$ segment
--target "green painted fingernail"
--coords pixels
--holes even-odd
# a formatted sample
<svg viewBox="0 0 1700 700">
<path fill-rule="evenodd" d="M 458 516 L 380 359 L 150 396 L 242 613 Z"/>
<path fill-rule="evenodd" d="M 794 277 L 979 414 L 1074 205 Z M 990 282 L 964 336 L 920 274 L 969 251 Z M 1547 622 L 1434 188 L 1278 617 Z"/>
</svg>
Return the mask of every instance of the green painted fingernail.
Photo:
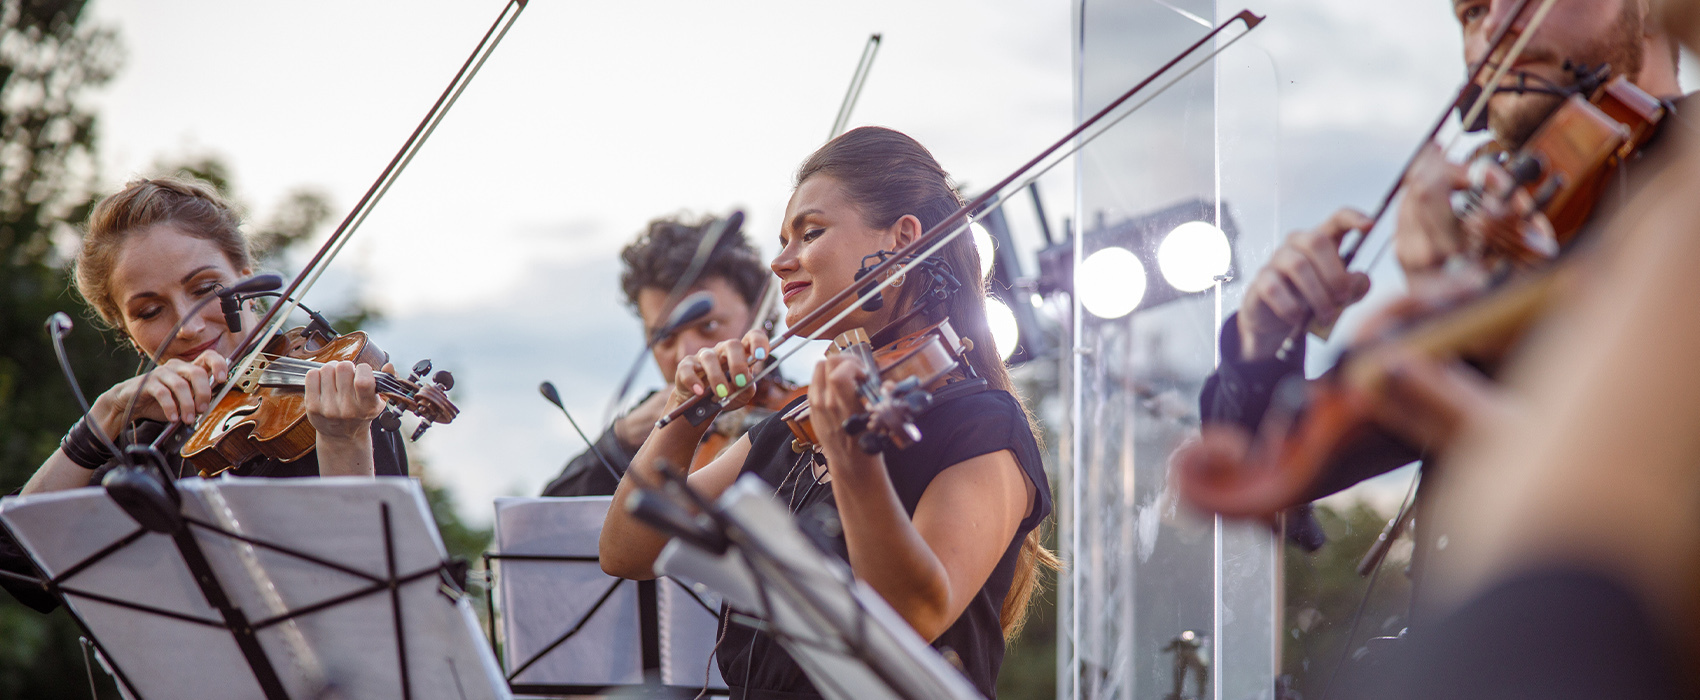
<svg viewBox="0 0 1700 700">
<path fill-rule="evenodd" d="M 725 384 L 717 384 L 715 388 L 716 395 L 720 398 L 726 398 L 728 395 L 728 389 Z"/>
<path fill-rule="evenodd" d="M 734 376 L 734 382 L 737 387 L 741 388 L 745 387 L 748 383 L 746 376 L 741 373 Z"/>
</svg>

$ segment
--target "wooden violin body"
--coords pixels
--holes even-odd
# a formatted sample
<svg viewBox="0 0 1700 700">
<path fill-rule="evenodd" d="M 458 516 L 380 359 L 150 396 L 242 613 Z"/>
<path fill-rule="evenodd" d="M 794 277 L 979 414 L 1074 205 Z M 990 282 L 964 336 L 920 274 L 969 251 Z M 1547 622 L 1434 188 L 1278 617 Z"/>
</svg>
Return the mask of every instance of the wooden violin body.
<svg viewBox="0 0 1700 700">
<path fill-rule="evenodd" d="M 692 471 L 708 464 L 762 418 L 782 410 L 793 401 L 807 392 L 806 388 L 781 379 L 768 378 L 758 382 L 754 398 L 742 409 L 717 416 L 712 430 L 705 434 L 692 459 Z"/>
<path fill-rule="evenodd" d="M 1375 407 L 1382 402 L 1390 374 L 1390 358 L 1413 355 L 1438 360 L 1462 360 L 1491 371 L 1574 282 L 1581 264 L 1573 256 L 1563 262 L 1511 275 L 1504 283 L 1438 309 L 1343 355 L 1335 367 L 1314 381 L 1296 380 L 1277 389 L 1260 428 L 1252 459 L 1290 474 L 1292 483 L 1312 483 L 1373 426 Z M 1587 99 L 1577 94 L 1560 106 L 1517 153 L 1495 157 L 1514 177 L 1515 186 L 1532 197 L 1538 211 L 1548 217 L 1561 244 L 1569 241 L 1593 215 L 1595 204 L 1619 166 L 1652 138 L 1665 111 L 1661 103 L 1621 77 L 1608 82 Z M 1518 239 L 1488 243 L 1501 260 L 1524 263 L 1548 259 L 1531 253 Z"/>
<path fill-rule="evenodd" d="M 371 343 L 364 332 L 355 331 L 332 338 L 299 327 L 273 338 L 241 374 L 230 378 L 234 386 L 209 410 L 180 450 L 184 460 L 203 476 L 212 476 L 262 457 L 289 463 L 302 458 L 315 448 L 317 435 L 307 417 L 303 387 L 306 370 L 331 362 L 347 361 L 379 368 L 388 363 L 388 355 Z M 378 393 L 396 407 L 421 416 L 423 425 L 451 422 L 459 412 L 445 394 L 453 379 L 432 385 L 416 378 L 404 380 L 377 371 Z"/>
<path fill-rule="evenodd" d="M 1605 83 L 1590 96 L 1574 95 L 1566 99 L 1530 137 L 1527 143 L 1514 154 L 1489 148 L 1479 155 L 1495 160 L 1513 176 L 1516 189 L 1530 196 L 1536 207 L 1552 225 L 1558 244 L 1567 244 L 1591 217 L 1598 199 L 1620 164 L 1650 141 L 1666 112 L 1662 103 L 1621 76 Z M 1546 258 L 1530 254 L 1520 239 L 1511 237 L 1486 241 L 1491 250 L 1514 261 L 1527 263 Z"/>
<path fill-rule="evenodd" d="M 965 355 L 973 346 L 971 340 L 960 337 L 945 319 L 895 341 L 875 352 L 865 331 L 857 328 L 834 339 L 832 352 L 858 354 L 868 369 L 868 378 L 860 392 L 865 412 L 847 421 L 846 430 L 856 436 L 864 452 L 876 453 L 888 446 L 902 450 L 922 438 L 912 419 L 931 406 L 931 392 L 943 386 L 953 373 L 966 366 Z M 800 453 L 819 443 L 812 421 L 808 403 L 804 402 L 785 414 L 783 419 L 794 435 L 793 448 Z"/>
</svg>

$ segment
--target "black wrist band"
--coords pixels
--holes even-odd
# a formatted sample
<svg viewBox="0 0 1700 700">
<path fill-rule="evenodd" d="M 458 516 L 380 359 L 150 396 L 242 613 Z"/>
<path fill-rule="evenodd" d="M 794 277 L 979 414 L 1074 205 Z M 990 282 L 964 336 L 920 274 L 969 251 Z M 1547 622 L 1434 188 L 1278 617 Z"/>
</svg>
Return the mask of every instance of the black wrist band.
<svg viewBox="0 0 1700 700">
<path fill-rule="evenodd" d="M 86 421 L 80 419 L 64 437 L 60 445 L 61 450 L 72 462 L 85 469 L 94 470 L 106 464 L 114 456 L 95 434 Z"/>
</svg>

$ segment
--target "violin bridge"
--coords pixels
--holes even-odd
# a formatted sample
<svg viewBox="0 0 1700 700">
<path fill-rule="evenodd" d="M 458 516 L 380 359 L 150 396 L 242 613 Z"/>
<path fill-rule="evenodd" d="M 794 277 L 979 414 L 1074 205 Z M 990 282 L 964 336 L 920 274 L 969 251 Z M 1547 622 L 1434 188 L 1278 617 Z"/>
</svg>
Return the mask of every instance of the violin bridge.
<svg viewBox="0 0 1700 700">
<path fill-rule="evenodd" d="M 250 394 L 254 393 L 261 385 L 263 374 L 270 364 L 269 360 L 262 358 L 256 358 L 235 380 L 236 387 L 242 392 Z"/>
</svg>

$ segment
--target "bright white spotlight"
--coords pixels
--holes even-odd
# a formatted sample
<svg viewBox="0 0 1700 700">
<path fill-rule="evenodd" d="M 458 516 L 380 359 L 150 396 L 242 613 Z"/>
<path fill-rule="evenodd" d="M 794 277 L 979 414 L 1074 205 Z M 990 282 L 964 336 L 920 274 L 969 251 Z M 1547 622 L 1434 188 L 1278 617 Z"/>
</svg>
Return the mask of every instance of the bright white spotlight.
<svg viewBox="0 0 1700 700">
<path fill-rule="evenodd" d="M 993 239 L 987 230 L 978 222 L 974 222 L 969 225 L 979 257 L 981 277 L 982 280 L 989 279 L 994 265 L 995 248 Z"/>
<path fill-rule="evenodd" d="M 1083 261 L 1075 276 L 1075 288 L 1085 309 L 1097 317 L 1114 320 L 1126 315 L 1139 306 L 1145 293 L 1147 284 L 1146 273 L 1142 263 L 1135 254 L 1124 248 L 1111 246 L 1094 252 Z"/>
<path fill-rule="evenodd" d="M 1165 280 L 1173 287 L 1184 292 L 1199 292 L 1214 286 L 1217 277 L 1227 273 L 1231 264 L 1231 250 L 1226 234 L 1215 225 L 1201 221 L 1191 221 L 1180 225 L 1171 231 L 1160 244 L 1157 252 L 1158 266 Z"/>
<path fill-rule="evenodd" d="M 1006 360 L 1012 355 L 1019 341 L 1019 326 L 1011 309 L 1004 302 L 988 295 L 985 299 L 985 308 L 989 327 L 994 344 L 1001 357 Z"/>
</svg>

